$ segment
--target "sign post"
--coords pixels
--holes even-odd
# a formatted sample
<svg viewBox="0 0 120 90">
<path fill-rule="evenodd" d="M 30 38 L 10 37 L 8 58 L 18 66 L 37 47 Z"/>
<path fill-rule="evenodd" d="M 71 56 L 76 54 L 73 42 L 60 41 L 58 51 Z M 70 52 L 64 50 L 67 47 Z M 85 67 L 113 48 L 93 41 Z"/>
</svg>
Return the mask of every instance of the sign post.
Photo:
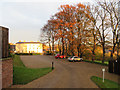
<svg viewBox="0 0 120 90">
<path fill-rule="evenodd" d="M 103 83 L 104 81 L 104 76 L 105 68 L 102 69 L 103 73 Z"/>
</svg>

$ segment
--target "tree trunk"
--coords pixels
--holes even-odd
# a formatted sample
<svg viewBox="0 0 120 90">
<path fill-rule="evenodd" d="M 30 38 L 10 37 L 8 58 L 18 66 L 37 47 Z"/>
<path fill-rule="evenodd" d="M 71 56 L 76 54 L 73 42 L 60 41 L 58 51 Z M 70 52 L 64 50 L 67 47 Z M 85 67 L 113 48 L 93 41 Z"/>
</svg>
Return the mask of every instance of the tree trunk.
<svg viewBox="0 0 120 90">
<path fill-rule="evenodd" d="M 111 54 L 111 60 L 113 60 L 113 56 L 115 49 L 116 43 L 115 42 L 115 38 L 114 40 L 115 36 L 115 32 L 113 32 L 113 48 Z"/>
<path fill-rule="evenodd" d="M 80 53 L 79 50 L 79 45 L 77 46 L 78 58 L 80 56 L 79 53 Z"/>
<path fill-rule="evenodd" d="M 80 53 L 80 58 L 82 58 L 83 54 L 84 53 Z"/>
<path fill-rule="evenodd" d="M 72 35 L 72 42 L 71 47 L 72 45 L 71 49 L 72 47 L 71 51 L 73 57 L 74 55 L 74 46 L 73 48 L 74 42 L 74 38 L 73 33 L 74 35 L 73 31 L 71 31 Z M 72 28 L 71 27 L 71 29 L 72 29 Z"/>
<path fill-rule="evenodd" d="M 59 54 L 61 54 L 61 49 L 60 44 L 60 40 L 59 38 L 58 44 Z"/>
<path fill-rule="evenodd" d="M 80 51 L 80 58 L 82 58 L 83 54 L 81 49 L 80 47 L 79 53 Z M 81 44 L 79 45 L 81 46 Z"/>
<path fill-rule="evenodd" d="M 64 38 L 62 36 L 62 55 L 64 55 Z"/>
<path fill-rule="evenodd" d="M 68 55 L 68 54 L 67 50 L 68 52 L 67 47 L 67 40 L 65 38 L 66 42 L 65 44 L 66 46 L 66 55 Z"/>
<path fill-rule="evenodd" d="M 102 18 L 102 42 L 103 52 L 103 56 L 102 63 L 104 63 L 105 57 L 105 41 L 104 30 L 105 32 L 104 27 L 104 20 Z"/>
<path fill-rule="evenodd" d="M 74 56 L 74 52 L 73 45 L 72 43 L 72 48 L 71 53 L 72 51 L 72 56 Z"/>
<path fill-rule="evenodd" d="M 95 56 L 95 44 L 96 46 L 95 41 L 95 34 L 94 36 L 94 42 L 92 54 L 93 54 L 92 59 L 93 63 L 94 62 Z"/>
<path fill-rule="evenodd" d="M 54 37 L 52 37 L 52 52 L 54 56 Z"/>
<path fill-rule="evenodd" d="M 105 57 L 105 51 L 104 42 L 103 45 L 103 58 L 102 63 L 104 63 Z"/>
<path fill-rule="evenodd" d="M 117 47 L 117 61 L 119 58 L 119 46 L 120 40 L 118 40 Z"/>
<path fill-rule="evenodd" d="M 51 48 L 50 41 L 50 37 L 49 40 L 49 50 L 51 54 Z"/>
</svg>

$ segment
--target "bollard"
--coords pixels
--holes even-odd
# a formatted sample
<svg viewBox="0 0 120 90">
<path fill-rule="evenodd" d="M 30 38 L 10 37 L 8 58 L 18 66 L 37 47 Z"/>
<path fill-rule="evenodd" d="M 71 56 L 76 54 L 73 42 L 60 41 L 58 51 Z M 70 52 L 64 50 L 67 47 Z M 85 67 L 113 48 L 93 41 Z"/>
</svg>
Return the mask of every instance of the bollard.
<svg viewBox="0 0 120 90">
<path fill-rule="evenodd" d="M 52 71 L 54 68 L 54 62 L 52 62 Z"/>
<path fill-rule="evenodd" d="M 103 83 L 104 81 L 104 75 L 105 69 L 104 68 L 102 69 L 103 73 Z"/>
</svg>

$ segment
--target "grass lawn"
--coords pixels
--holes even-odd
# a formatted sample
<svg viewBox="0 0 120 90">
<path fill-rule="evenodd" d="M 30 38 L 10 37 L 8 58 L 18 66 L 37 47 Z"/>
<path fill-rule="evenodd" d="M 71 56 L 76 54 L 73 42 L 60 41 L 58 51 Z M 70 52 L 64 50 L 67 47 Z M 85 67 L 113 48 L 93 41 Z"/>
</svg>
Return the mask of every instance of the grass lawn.
<svg viewBox="0 0 120 90">
<path fill-rule="evenodd" d="M 104 64 L 101 62 L 103 61 L 94 60 L 94 62 L 91 60 L 82 60 L 86 62 L 94 63 L 99 64 L 108 66 L 107 65 L 110 63 L 108 61 L 104 61 Z"/>
<path fill-rule="evenodd" d="M 34 68 L 36 69 L 30 68 L 25 67 L 25 66 L 20 59 L 20 56 L 16 55 L 15 56 L 13 60 L 13 83 L 14 85 L 21 84 L 26 84 L 44 75 L 52 71 L 52 69 L 50 68 L 36 68 L 38 69 Z"/>
<path fill-rule="evenodd" d="M 15 55 L 13 61 L 13 67 L 25 67 L 25 66 L 21 60 L 19 55 Z"/>
<path fill-rule="evenodd" d="M 94 76 L 92 76 L 91 79 L 97 86 L 98 84 L 98 87 L 103 88 L 120 88 L 120 85 L 117 83 L 107 79 L 104 80 L 104 82 L 104 84 L 102 80 L 103 80 L 102 78 Z"/>
</svg>

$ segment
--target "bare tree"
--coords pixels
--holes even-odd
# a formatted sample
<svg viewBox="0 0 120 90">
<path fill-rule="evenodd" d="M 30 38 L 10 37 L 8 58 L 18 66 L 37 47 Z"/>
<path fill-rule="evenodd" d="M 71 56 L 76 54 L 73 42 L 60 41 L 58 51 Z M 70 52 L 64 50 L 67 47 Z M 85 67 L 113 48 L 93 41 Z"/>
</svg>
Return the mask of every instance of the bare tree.
<svg viewBox="0 0 120 90">
<path fill-rule="evenodd" d="M 97 13 L 98 17 L 95 27 L 96 25 L 96 27 L 99 37 L 97 37 L 97 39 L 102 46 L 103 50 L 103 54 L 102 63 L 104 63 L 105 57 L 105 43 L 107 39 L 105 38 L 108 36 L 109 32 L 110 32 L 108 22 L 109 24 L 108 13 L 107 14 L 106 10 L 99 8 L 98 7 Z"/>
<path fill-rule="evenodd" d="M 118 30 L 119 32 L 118 26 L 119 22 L 118 13 L 118 2 L 108 2 L 105 0 L 103 1 L 105 2 L 98 2 L 98 3 L 101 7 L 102 8 L 108 12 L 109 16 L 109 22 L 113 36 L 112 38 L 112 42 L 113 46 L 112 44 L 113 48 L 112 46 L 111 60 L 113 60 L 113 53 L 114 55 L 116 45 L 118 41 Z"/>
<path fill-rule="evenodd" d="M 89 43 L 92 44 L 92 48 L 93 46 L 92 50 L 91 50 L 93 55 L 92 56 L 92 61 L 94 61 L 95 57 L 95 51 L 96 45 L 100 42 L 98 42 L 97 38 L 99 34 L 98 35 L 98 31 L 96 27 L 97 21 L 99 16 L 98 13 L 98 8 L 100 7 L 93 5 L 89 5 L 90 9 L 89 8 L 90 14 L 90 18 L 92 22 L 91 27 L 91 33 L 92 41 Z"/>
</svg>

